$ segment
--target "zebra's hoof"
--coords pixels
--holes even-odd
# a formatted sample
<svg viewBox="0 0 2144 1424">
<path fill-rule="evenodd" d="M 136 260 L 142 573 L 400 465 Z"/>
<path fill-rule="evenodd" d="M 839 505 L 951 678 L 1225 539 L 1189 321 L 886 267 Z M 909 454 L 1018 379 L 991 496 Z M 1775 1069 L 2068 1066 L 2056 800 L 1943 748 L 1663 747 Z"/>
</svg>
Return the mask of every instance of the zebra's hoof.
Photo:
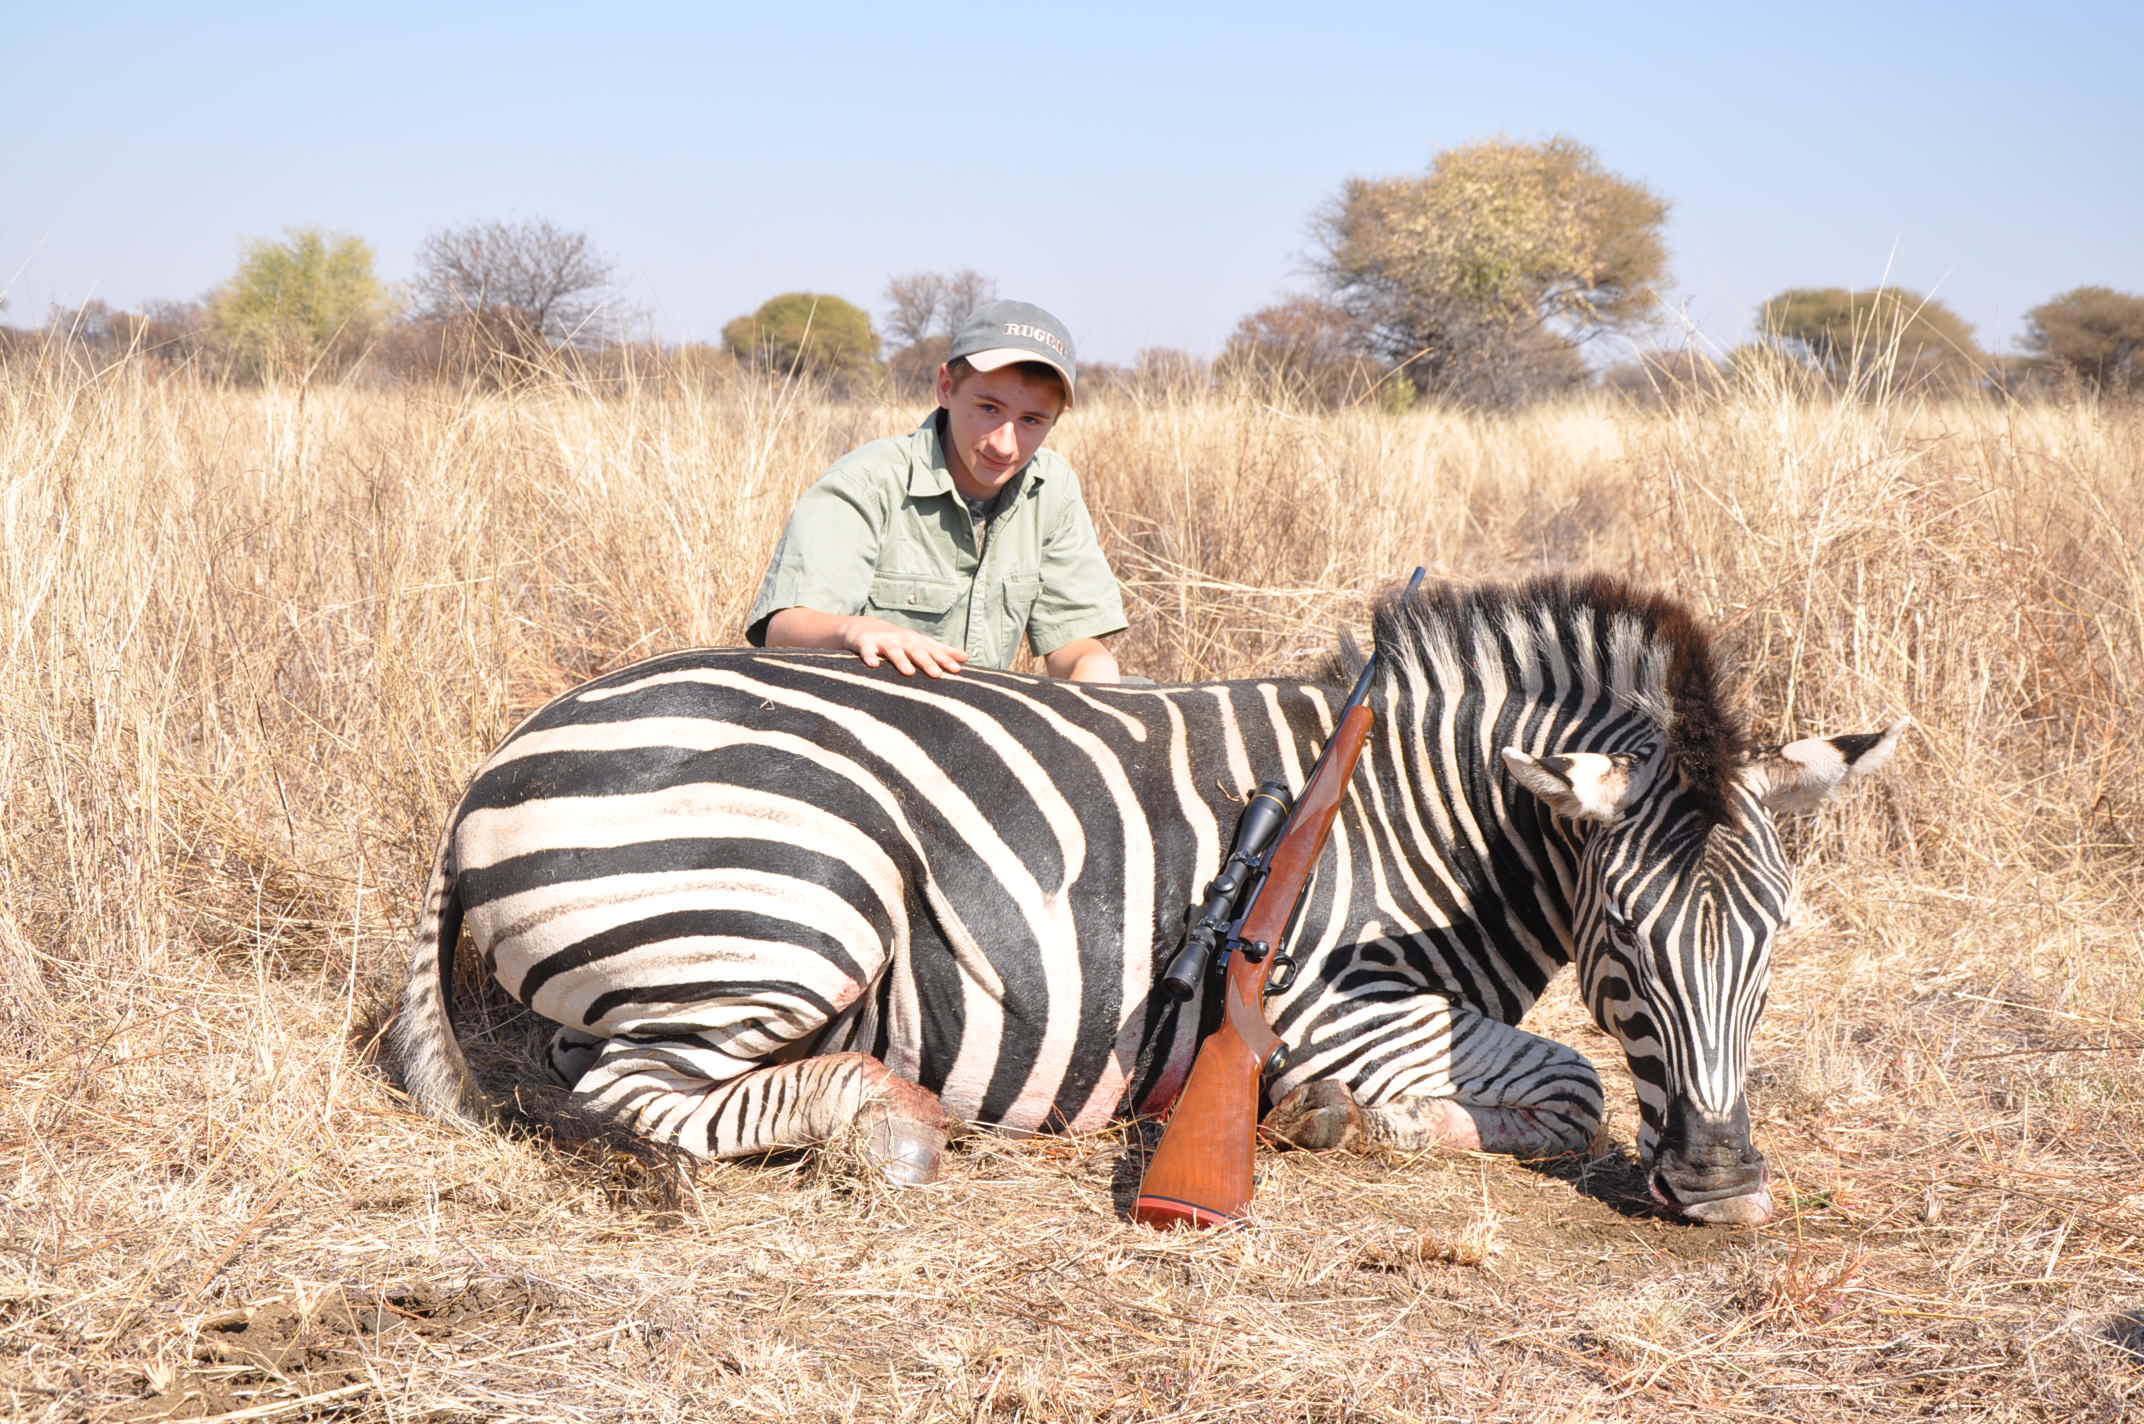
<svg viewBox="0 0 2144 1424">
<path fill-rule="evenodd" d="M 606 1039 L 561 1026 L 551 1037 L 546 1054 L 546 1065 L 553 1079 L 566 1089 L 574 1087 L 599 1056 Z"/>
<path fill-rule="evenodd" d="M 1310 1150 L 1361 1150 L 1365 1141 L 1361 1109 L 1346 1085 L 1332 1079 L 1312 1082 L 1288 1096 L 1268 1113 L 1261 1125 L 1265 1134 L 1280 1144 Z"/>
<path fill-rule="evenodd" d="M 889 1184 L 897 1186 L 918 1186 L 934 1181 L 940 1173 L 942 1150 L 946 1137 L 945 1130 L 902 1118 L 887 1117 L 869 1126 L 864 1139 L 865 1152 Z"/>
</svg>

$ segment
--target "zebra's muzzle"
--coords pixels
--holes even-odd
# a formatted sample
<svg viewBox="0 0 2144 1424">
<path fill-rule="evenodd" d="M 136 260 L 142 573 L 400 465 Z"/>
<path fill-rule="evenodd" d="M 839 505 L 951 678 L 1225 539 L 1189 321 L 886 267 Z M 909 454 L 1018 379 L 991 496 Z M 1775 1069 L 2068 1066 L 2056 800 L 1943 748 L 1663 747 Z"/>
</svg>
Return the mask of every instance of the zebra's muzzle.
<svg viewBox="0 0 2144 1424">
<path fill-rule="evenodd" d="M 1654 1200 L 1666 1209 L 1687 1220 L 1712 1225 L 1756 1225 L 1770 1220 L 1773 1213 L 1768 1169 L 1760 1157 L 1757 1161 L 1753 1180 L 1705 1189 L 1676 1188 L 1662 1171 L 1656 1170 L 1650 1176 L 1649 1187 Z"/>
<path fill-rule="evenodd" d="M 1649 1188 L 1657 1203 L 1687 1220 L 1713 1224 L 1753 1225 L 1770 1219 L 1772 1212 L 1768 1164 L 1751 1141 L 1746 1106 L 1738 1102 L 1733 1112 L 1725 1115 L 1704 1114 L 1679 1102 L 1671 1108 L 1649 1178 Z"/>
</svg>

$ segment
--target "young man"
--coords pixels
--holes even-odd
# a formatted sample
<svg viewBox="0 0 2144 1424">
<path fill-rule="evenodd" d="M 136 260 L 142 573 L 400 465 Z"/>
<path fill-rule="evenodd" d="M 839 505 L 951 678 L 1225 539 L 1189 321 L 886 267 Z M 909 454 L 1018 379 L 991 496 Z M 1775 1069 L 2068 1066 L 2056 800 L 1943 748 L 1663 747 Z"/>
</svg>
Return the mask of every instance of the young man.
<svg viewBox="0 0 2144 1424">
<path fill-rule="evenodd" d="M 905 674 L 957 674 L 964 664 L 1004 668 L 1014 659 L 1023 633 L 1052 676 L 1110 683 L 1121 677 L 1114 657 L 1100 639 L 1126 626 L 1119 589 L 1101 551 L 1073 469 L 1041 445 L 1072 398 L 1075 367 L 1071 336 L 1053 316 L 1030 304 L 1000 300 L 981 307 L 955 337 L 937 379 L 938 409 L 910 435 L 876 441 L 846 455 L 799 498 L 750 616 L 747 638 L 753 645 L 846 648 L 875 668 L 883 659 Z"/>
</svg>

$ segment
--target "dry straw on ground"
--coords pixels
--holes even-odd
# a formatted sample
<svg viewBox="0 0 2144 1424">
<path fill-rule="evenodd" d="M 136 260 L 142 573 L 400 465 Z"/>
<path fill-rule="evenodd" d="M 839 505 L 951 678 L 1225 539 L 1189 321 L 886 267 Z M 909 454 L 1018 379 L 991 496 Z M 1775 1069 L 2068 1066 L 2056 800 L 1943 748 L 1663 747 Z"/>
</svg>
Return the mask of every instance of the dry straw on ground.
<svg viewBox="0 0 2144 1424">
<path fill-rule="evenodd" d="M 0 1414 L 17 1419 L 1106 1420 L 2109 1419 L 2144 1410 L 2144 1011 L 2140 654 L 2144 654 L 2144 417 L 2132 409 L 1844 400 L 1757 387 L 1659 412 L 1587 404 L 1502 418 L 1291 410 L 1242 394 L 1096 404 L 1062 427 L 1135 606 L 1125 663 L 1166 679 L 1277 670 L 1328 647 L 1371 589 L 1417 563 L 1463 577 L 1583 563 L 1677 590 L 1738 648 L 1756 732 L 1866 729 L 1909 711 L 1921 726 L 1889 779 L 1792 836 L 1808 900 L 1761 1029 L 1753 1106 L 1786 1210 L 1763 1230 L 1684 1229 L 1634 1203 L 1633 1106 L 1611 1048 L 1561 988 L 1537 1018 L 1608 1069 L 1616 1117 L 1591 1162 L 1263 1155 L 1256 1227 L 1238 1235 L 1156 1236 L 1121 1219 L 1135 1141 L 964 1139 L 934 1187 L 874 1191 L 812 1159 L 712 1166 L 686 1181 L 598 1146 L 457 1130 L 411 1116 L 363 1054 L 441 819 L 462 777 L 518 712 L 582 676 L 664 647 L 731 641 L 791 496 L 831 456 L 913 414 L 749 387 L 580 389 L 562 379 L 507 392 L 216 389 L 130 359 L 93 372 L 49 364 L 0 370 L 0 825 Z M 470 1001 L 479 1068 L 506 1090 L 527 1073 L 534 1029 L 495 999 Z"/>
</svg>

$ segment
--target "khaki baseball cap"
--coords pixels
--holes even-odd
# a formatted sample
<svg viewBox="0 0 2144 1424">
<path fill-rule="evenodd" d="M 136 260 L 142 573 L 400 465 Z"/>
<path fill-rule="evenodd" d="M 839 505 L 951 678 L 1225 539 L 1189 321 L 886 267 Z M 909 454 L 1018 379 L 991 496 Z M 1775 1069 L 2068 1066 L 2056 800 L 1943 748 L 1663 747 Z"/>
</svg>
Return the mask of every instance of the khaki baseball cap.
<svg viewBox="0 0 2144 1424">
<path fill-rule="evenodd" d="M 1062 375 L 1069 399 L 1075 380 L 1075 353 L 1071 336 L 1062 322 L 1040 307 L 1024 302 L 1001 300 L 980 305 L 953 339 L 947 359 L 966 359 L 975 370 L 989 372 L 1015 363 L 1036 362 L 1050 367 Z"/>
</svg>

